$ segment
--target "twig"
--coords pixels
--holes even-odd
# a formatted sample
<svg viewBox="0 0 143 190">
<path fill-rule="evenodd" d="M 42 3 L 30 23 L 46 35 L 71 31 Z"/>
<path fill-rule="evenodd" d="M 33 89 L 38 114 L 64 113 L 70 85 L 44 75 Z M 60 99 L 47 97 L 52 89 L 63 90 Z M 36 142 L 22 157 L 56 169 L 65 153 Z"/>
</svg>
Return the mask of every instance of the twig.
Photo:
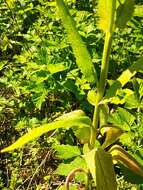
<svg viewBox="0 0 143 190">
<path fill-rule="evenodd" d="M 50 152 L 49 150 L 45 157 L 40 164 L 36 169 L 30 181 L 26 190 L 29 190 L 29 188 L 33 180 L 39 169 L 46 161 L 46 160 L 50 153 Z"/>
<path fill-rule="evenodd" d="M 69 182 L 73 180 L 74 177 L 77 172 L 82 172 L 86 173 L 87 177 L 88 175 L 87 171 L 81 168 L 77 168 L 73 170 L 68 174 L 68 175 L 66 179 L 65 186 L 65 190 L 69 190 Z"/>
</svg>

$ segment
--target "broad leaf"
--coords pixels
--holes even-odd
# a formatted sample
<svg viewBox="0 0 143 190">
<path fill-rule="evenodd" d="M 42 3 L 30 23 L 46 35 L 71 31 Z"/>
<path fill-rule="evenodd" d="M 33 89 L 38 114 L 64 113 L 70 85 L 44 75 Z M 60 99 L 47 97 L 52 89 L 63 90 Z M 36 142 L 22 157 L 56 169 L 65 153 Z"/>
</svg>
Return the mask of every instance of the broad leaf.
<svg viewBox="0 0 143 190">
<path fill-rule="evenodd" d="M 123 72 L 117 80 L 121 83 L 122 87 L 128 82 L 129 82 L 129 81 L 139 70 L 143 70 L 143 57 L 140 58 L 131 66 L 126 70 L 124 71 Z"/>
<path fill-rule="evenodd" d="M 143 17 L 143 5 L 136 5 L 135 8 L 134 12 L 134 16 L 141 17 Z"/>
<path fill-rule="evenodd" d="M 122 5 L 121 3 L 117 10 L 116 22 L 116 26 L 119 28 L 124 28 L 126 25 L 128 21 L 129 21 L 133 14 L 134 10 L 135 0 L 125 0 L 125 1 Z"/>
<path fill-rule="evenodd" d="M 97 190 L 117 190 L 117 186 L 115 174 L 113 165 L 112 160 L 112 158 L 110 154 L 106 152 L 101 148 L 100 148 L 96 150 L 95 158 L 96 168 L 96 180 Z"/>
<path fill-rule="evenodd" d="M 87 95 L 87 99 L 90 104 L 95 106 L 96 104 L 97 97 L 96 94 L 95 90 L 90 90 Z"/>
<path fill-rule="evenodd" d="M 74 160 L 68 163 L 63 163 L 59 164 L 57 169 L 56 169 L 54 173 L 62 176 L 67 176 L 73 169 L 80 168 L 87 169 L 86 163 L 84 159 L 80 157 L 76 157 Z M 75 177 L 76 179 L 82 181 L 86 181 L 86 176 L 87 178 L 86 174 L 82 173 L 78 173 Z"/>
<path fill-rule="evenodd" d="M 82 110 L 78 110 L 64 115 L 63 118 L 61 117 L 57 120 L 51 123 L 45 124 L 39 127 L 33 129 L 26 134 L 21 137 L 13 144 L 2 150 L 1 151 L 1 152 L 5 152 L 15 150 L 13 149 L 19 148 L 30 141 L 35 139 L 35 138 L 39 137 L 43 134 L 48 132 L 49 131 L 59 128 L 69 128 L 74 126 L 85 127 L 89 127 L 91 124 L 91 122 L 89 118 L 90 117 L 84 116 L 84 112 L 80 111 Z"/>
<path fill-rule="evenodd" d="M 138 71 L 143 70 L 143 57 L 140 58 L 132 65 L 119 76 L 115 82 L 113 82 L 113 83 L 107 91 L 107 92 L 104 99 L 100 102 L 100 104 L 107 103 L 107 102 L 111 102 L 113 97 L 116 95 L 117 95 L 119 89 L 128 83 L 133 76 L 135 76 L 135 75 Z"/>
<path fill-rule="evenodd" d="M 125 109 L 120 107 L 118 107 L 118 113 L 121 119 L 129 125 L 132 125 L 133 124 L 135 120 L 135 116 L 129 112 Z"/>
<path fill-rule="evenodd" d="M 126 132 L 124 132 L 119 138 L 119 142 L 123 143 L 121 144 L 128 147 L 130 147 L 134 146 L 134 141 L 136 137 L 134 136 L 136 136 L 134 132 L 130 131 Z"/>
<path fill-rule="evenodd" d="M 90 139 L 90 137 L 91 129 L 89 127 L 77 128 L 74 127 L 73 129 L 75 136 L 79 139 L 82 144 L 89 143 Z"/>
<path fill-rule="evenodd" d="M 95 158 L 96 150 L 95 149 L 91 150 L 91 151 L 87 153 L 83 156 L 87 164 L 88 168 L 89 169 L 95 183 L 96 183 L 96 171 Z"/>
<path fill-rule="evenodd" d="M 53 147 L 56 152 L 55 156 L 61 159 L 67 159 L 72 158 L 78 156 L 82 155 L 81 154 L 81 153 L 78 147 L 77 146 L 63 145 L 57 145 Z"/>
<path fill-rule="evenodd" d="M 77 190 L 78 187 L 76 186 L 78 185 L 70 184 L 69 186 L 69 190 Z M 65 190 L 65 185 L 61 185 L 63 186 L 58 187 L 56 190 Z"/>
<path fill-rule="evenodd" d="M 108 122 L 112 123 L 117 126 L 126 131 L 130 131 L 131 126 L 134 122 L 135 120 L 135 116 L 129 112 L 125 109 L 120 107 L 118 107 L 117 111 L 113 113 L 111 113 L 108 119 Z"/>
<path fill-rule="evenodd" d="M 93 64 L 92 61 L 91 57 L 87 49 L 85 44 L 79 34 L 76 28 L 76 27 L 75 23 L 68 10 L 68 9 L 63 0 L 56 0 L 57 5 L 59 13 L 60 16 L 63 24 L 67 33 L 69 40 L 70 43 L 72 47 L 74 54 L 76 58 L 76 61 L 79 68 L 82 72 L 86 78 L 89 82 L 97 82 L 97 78 L 95 69 Z"/>
<path fill-rule="evenodd" d="M 47 67 L 48 71 L 52 74 L 53 74 L 64 71 L 68 69 L 68 67 L 67 67 L 62 63 L 58 63 L 56 64 L 48 64 Z"/>
<path fill-rule="evenodd" d="M 136 94 L 133 94 L 129 96 L 126 100 L 125 107 L 128 109 L 132 109 L 140 107 L 140 102 L 138 98 L 136 98 L 138 97 L 134 95 Z"/>
<path fill-rule="evenodd" d="M 38 108 L 40 111 L 43 102 L 44 102 L 46 97 L 48 93 L 48 91 L 44 89 L 42 93 L 42 91 L 37 93 L 34 93 L 32 97 L 32 99 L 37 109 Z"/>
</svg>

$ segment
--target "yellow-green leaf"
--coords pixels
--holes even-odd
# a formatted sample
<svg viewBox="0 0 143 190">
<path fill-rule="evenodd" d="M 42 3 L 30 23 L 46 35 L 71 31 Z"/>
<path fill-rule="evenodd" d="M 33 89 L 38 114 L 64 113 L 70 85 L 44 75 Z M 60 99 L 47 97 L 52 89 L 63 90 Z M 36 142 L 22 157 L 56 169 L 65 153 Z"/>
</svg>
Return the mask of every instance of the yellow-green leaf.
<svg viewBox="0 0 143 190">
<path fill-rule="evenodd" d="M 94 149 L 92 150 L 91 151 L 87 153 L 83 156 L 87 164 L 88 168 L 89 169 L 95 183 L 96 183 L 96 169 L 95 160 L 95 156 L 96 150 Z"/>
<path fill-rule="evenodd" d="M 124 71 L 123 72 L 117 79 L 110 87 L 107 91 L 106 96 L 105 94 L 105 99 L 103 99 L 100 103 L 100 104 L 109 103 L 107 102 L 112 102 L 112 98 L 116 96 L 114 95 L 117 95 L 119 91 L 119 89 L 125 85 L 125 84 L 129 82 L 132 77 L 135 76 L 135 75 L 138 71 L 143 70 L 143 57 L 140 58 L 132 65 L 127 69 Z"/>
<path fill-rule="evenodd" d="M 131 66 L 126 70 L 124 71 L 123 72 L 117 80 L 121 83 L 122 87 L 128 82 L 129 82 L 129 81 L 139 70 L 143 70 L 143 57 L 140 58 Z"/>
<path fill-rule="evenodd" d="M 106 137 L 104 142 L 102 146 L 104 148 L 106 148 L 117 140 L 123 132 L 124 131 L 120 128 L 112 125 L 107 125 L 103 126 L 100 130 L 102 135 L 106 134 Z"/>
<path fill-rule="evenodd" d="M 16 142 L 9 146 L 1 150 L 1 152 L 5 152 L 15 150 L 13 149 L 19 148 L 24 145 L 30 141 L 35 139 L 35 138 L 39 137 L 43 134 L 48 132 L 49 131 L 59 128 L 69 128 L 74 126 L 83 127 L 90 127 L 91 123 L 91 119 L 90 121 L 89 117 L 85 116 L 81 110 L 77 110 L 67 114 L 67 118 L 65 113 L 65 117 L 62 119 L 57 120 L 51 123 L 45 124 L 39 127 L 33 129 L 18 139 Z"/>
<path fill-rule="evenodd" d="M 108 117 L 109 113 L 109 108 L 107 104 L 102 104 L 101 103 L 99 112 L 100 122 L 100 127 L 106 124 L 107 124 Z"/>
<path fill-rule="evenodd" d="M 141 176 L 143 176 L 143 169 L 141 165 L 127 152 L 120 146 L 119 145 L 115 145 L 108 151 L 110 152 L 112 156 L 114 161 L 117 162 L 119 162 L 127 167 L 137 174 Z"/>
<path fill-rule="evenodd" d="M 60 16 L 63 24 L 68 36 L 68 38 L 73 50 L 73 52 L 76 58 L 76 62 L 79 68 L 87 80 L 87 81 L 92 82 L 97 82 L 97 77 L 95 69 L 93 64 L 92 61 L 91 57 L 87 49 L 85 44 L 82 39 L 77 30 L 74 20 L 71 16 L 66 5 L 65 4 L 63 0 L 56 0 L 57 5 L 59 13 Z"/>
<path fill-rule="evenodd" d="M 143 17 L 143 5 L 136 5 L 135 8 L 134 12 L 134 16 Z"/>
<path fill-rule="evenodd" d="M 99 190 L 117 190 L 117 186 L 115 174 L 111 155 L 109 153 L 105 152 L 104 151 L 102 148 L 98 148 L 96 151 L 95 157 L 96 169 L 96 186 L 97 184 L 96 189 Z"/>
<path fill-rule="evenodd" d="M 87 127 L 82 127 L 84 128 L 79 128 L 77 129 L 73 128 L 74 133 L 76 137 L 80 140 L 81 144 L 84 144 L 89 143 L 90 140 L 91 128 Z"/>
<path fill-rule="evenodd" d="M 87 99 L 90 104 L 95 106 L 96 104 L 97 98 L 95 90 L 90 90 L 87 95 Z"/>
<path fill-rule="evenodd" d="M 98 0 L 98 7 L 99 23 L 99 28 L 103 30 L 106 34 L 106 32 L 110 32 L 112 33 L 113 31 L 115 19 L 116 4 L 116 0 Z"/>
</svg>

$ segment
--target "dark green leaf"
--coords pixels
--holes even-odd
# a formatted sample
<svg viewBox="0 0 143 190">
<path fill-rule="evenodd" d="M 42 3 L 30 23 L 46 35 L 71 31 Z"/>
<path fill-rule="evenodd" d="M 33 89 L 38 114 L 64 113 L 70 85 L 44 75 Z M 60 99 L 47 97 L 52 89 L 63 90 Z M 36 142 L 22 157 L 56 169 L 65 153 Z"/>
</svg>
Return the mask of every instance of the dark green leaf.
<svg viewBox="0 0 143 190">
<path fill-rule="evenodd" d="M 118 9 L 117 10 L 116 22 L 116 26 L 120 28 L 124 28 L 129 20 L 130 20 L 133 14 L 134 10 L 135 0 L 125 0 L 125 2 L 123 4 L 119 5 Z"/>
</svg>

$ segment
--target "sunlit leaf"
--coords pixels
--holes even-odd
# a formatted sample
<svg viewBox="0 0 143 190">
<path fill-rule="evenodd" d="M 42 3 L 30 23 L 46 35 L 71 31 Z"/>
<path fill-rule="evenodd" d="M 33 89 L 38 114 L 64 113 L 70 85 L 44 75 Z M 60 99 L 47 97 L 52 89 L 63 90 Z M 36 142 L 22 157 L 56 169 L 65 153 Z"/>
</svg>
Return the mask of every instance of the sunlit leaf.
<svg viewBox="0 0 143 190">
<path fill-rule="evenodd" d="M 140 102 L 138 98 L 136 98 L 138 97 L 134 95 L 136 94 L 134 94 L 130 95 L 129 97 L 127 97 L 125 105 L 126 108 L 131 109 L 137 108 L 140 107 Z"/>
<path fill-rule="evenodd" d="M 77 190 L 78 187 L 76 186 L 78 185 L 70 184 L 69 186 L 69 190 Z M 65 185 L 63 185 L 59 187 L 58 186 L 57 190 L 65 190 Z"/>
<path fill-rule="evenodd" d="M 97 12 L 98 10 L 99 20 L 99 28 L 103 30 L 105 32 L 112 32 L 113 30 L 115 18 L 116 5 L 116 1 L 114 0 L 98 0 L 98 8 Z"/>
<path fill-rule="evenodd" d="M 120 107 L 118 107 L 117 111 L 113 113 L 111 113 L 109 117 L 108 122 L 112 123 L 116 126 L 117 126 L 126 131 L 130 131 L 131 130 L 131 126 L 134 122 L 135 120 L 135 116 L 129 112 L 125 109 Z"/>
<path fill-rule="evenodd" d="M 97 99 L 95 90 L 90 90 L 87 95 L 87 99 L 90 104 L 92 105 L 96 105 L 96 103 Z"/>
<path fill-rule="evenodd" d="M 87 153 L 83 156 L 87 164 L 88 168 L 89 169 L 95 183 L 96 183 L 96 169 L 95 158 L 96 150 L 95 149 L 91 150 L 91 151 Z"/>
<path fill-rule="evenodd" d="M 124 71 L 123 72 L 117 80 L 121 83 L 122 87 L 128 82 L 129 82 L 129 81 L 139 70 L 143 70 L 143 57 L 140 58 L 131 66 L 126 70 Z"/>
<path fill-rule="evenodd" d="M 33 129 L 26 134 L 19 138 L 15 143 L 11 145 L 6 148 L 2 149 L 1 152 L 5 152 L 15 150 L 13 149 L 19 148 L 30 141 L 35 139 L 35 138 L 39 137 L 43 134 L 48 132 L 49 131 L 59 128 L 69 128 L 74 126 L 85 127 L 89 127 L 91 125 L 91 121 L 90 121 L 89 117 L 85 116 L 83 116 L 83 112 L 80 110 L 78 111 L 74 111 L 70 113 L 67 114 L 67 118 L 66 115 L 66 113 L 63 119 L 60 119 L 51 123 L 45 124 L 39 127 Z"/>
<path fill-rule="evenodd" d="M 13 6 L 16 0 L 6 0 L 5 2 L 7 3 L 10 8 Z"/>
<path fill-rule="evenodd" d="M 134 12 L 134 16 L 143 17 L 143 5 L 136 5 L 135 8 Z"/>
<path fill-rule="evenodd" d="M 104 143 L 102 145 L 103 148 L 106 148 L 117 140 L 123 132 L 124 131 L 120 128 L 112 125 L 107 125 L 103 126 L 100 130 L 102 135 L 106 134 L 106 137 Z"/>
<path fill-rule="evenodd" d="M 86 78 L 89 82 L 97 82 L 97 78 L 95 69 L 93 64 L 92 61 L 91 57 L 87 49 L 85 44 L 79 34 L 76 28 L 76 27 L 75 23 L 68 10 L 68 9 L 63 0 L 56 0 L 57 5 L 59 13 L 60 16 L 63 24 L 67 33 L 69 40 L 70 43 L 72 47 L 74 54 L 76 58 L 76 62 L 79 68 L 82 72 Z"/>
<path fill-rule="evenodd" d="M 113 158 L 113 160 L 117 161 L 124 165 L 130 169 L 137 174 L 143 177 L 143 168 L 131 155 L 120 146 L 118 145 L 114 145 L 110 150 L 110 152 Z"/>
<path fill-rule="evenodd" d="M 53 147 L 55 151 L 56 151 L 55 156 L 61 159 L 67 159 L 72 158 L 78 156 L 82 155 L 81 154 L 81 153 L 78 147 L 77 146 L 65 145 L 56 145 Z"/>
<path fill-rule="evenodd" d="M 52 74 L 53 74 L 64 71 L 68 69 L 68 67 L 67 67 L 62 63 L 58 63 L 56 64 L 48 64 L 47 67 L 48 71 Z"/>
<path fill-rule="evenodd" d="M 79 168 L 87 169 L 86 163 L 84 159 L 80 157 L 76 157 L 74 160 L 68 163 L 63 163 L 59 164 L 57 169 L 56 169 L 54 173 L 62 176 L 67 176 L 72 170 L 81 167 Z M 75 177 L 79 182 L 79 180 L 82 181 L 86 181 L 86 177 L 87 177 L 85 173 L 78 173 Z"/>
<path fill-rule="evenodd" d="M 97 184 L 96 189 L 99 190 L 117 190 L 117 186 L 115 174 L 113 165 L 111 155 L 109 153 L 105 152 L 104 151 L 102 148 L 98 148 L 96 151 L 95 157 L 96 169 L 96 186 Z"/>
<path fill-rule="evenodd" d="M 117 95 L 119 91 L 119 89 L 127 84 L 134 75 L 135 77 L 135 75 L 138 71 L 143 70 L 143 57 L 140 58 L 132 65 L 119 76 L 116 81 L 112 83 L 109 89 L 108 89 L 104 99 L 99 103 L 102 104 L 110 102 L 115 103 L 115 101 L 117 97 L 114 96 Z M 125 99 L 124 101 L 121 101 L 121 103 L 125 103 Z"/>
<path fill-rule="evenodd" d="M 91 129 L 88 127 L 85 127 L 81 128 L 75 128 L 77 129 L 73 128 L 73 129 L 75 136 L 79 139 L 82 144 L 89 143 L 90 139 Z"/>
</svg>

